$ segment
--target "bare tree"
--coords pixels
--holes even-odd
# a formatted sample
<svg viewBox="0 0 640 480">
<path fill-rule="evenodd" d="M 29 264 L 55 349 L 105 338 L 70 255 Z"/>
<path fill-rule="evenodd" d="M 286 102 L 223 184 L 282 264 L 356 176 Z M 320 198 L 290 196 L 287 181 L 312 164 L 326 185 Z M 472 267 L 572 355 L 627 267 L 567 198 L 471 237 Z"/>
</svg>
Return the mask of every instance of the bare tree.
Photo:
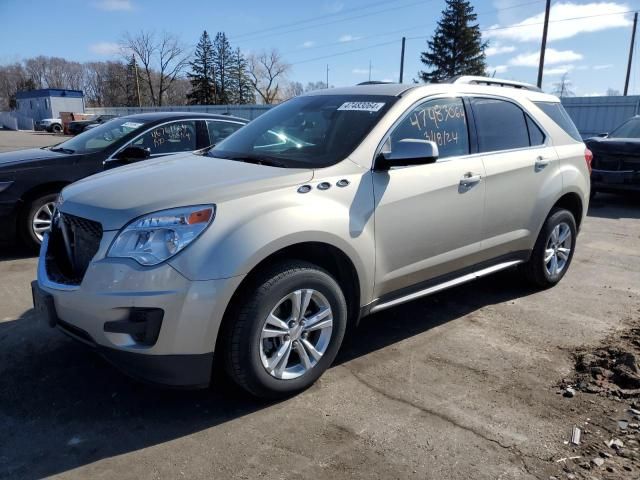
<svg viewBox="0 0 640 480">
<path fill-rule="evenodd" d="M 0 66 L 0 111 L 10 109 L 15 107 L 15 93 L 28 83 L 29 79 L 26 71 L 22 64 L 18 63 Z"/>
<path fill-rule="evenodd" d="M 565 72 L 562 76 L 559 82 L 553 84 L 554 88 L 553 93 L 561 98 L 566 97 L 572 97 L 576 95 L 571 88 L 572 82 L 568 78 L 568 72 Z"/>
<path fill-rule="evenodd" d="M 621 96 L 621 94 L 619 90 L 611 88 L 608 88 L 605 94 L 607 96 Z"/>
<path fill-rule="evenodd" d="M 274 49 L 269 52 L 262 52 L 256 55 L 250 55 L 248 59 L 248 68 L 249 80 L 264 104 L 274 104 L 282 99 L 278 96 L 281 92 L 279 81 L 284 79 L 287 73 L 290 69 L 290 65 L 284 62 L 277 50 Z"/>
<path fill-rule="evenodd" d="M 158 39 L 154 32 L 141 31 L 135 35 L 127 33 L 121 43 L 123 55 L 129 60 L 132 53 L 143 68 L 143 77 L 147 84 L 153 105 L 162 106 L 164 96 L 188 64 L 188 54 L 177 37 L 164 31 Z"/>
</svg>

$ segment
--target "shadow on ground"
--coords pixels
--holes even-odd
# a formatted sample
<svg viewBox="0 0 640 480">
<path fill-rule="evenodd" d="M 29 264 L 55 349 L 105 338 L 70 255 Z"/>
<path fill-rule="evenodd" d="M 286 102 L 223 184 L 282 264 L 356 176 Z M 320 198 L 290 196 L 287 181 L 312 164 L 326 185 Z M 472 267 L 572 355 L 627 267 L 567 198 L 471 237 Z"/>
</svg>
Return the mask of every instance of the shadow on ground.
<svg viewBox="0 0 640 480">
<path fill-rule="evenodd" d="M 35 479 L 57 474 L 106 458 L 139 450 L 229 422 L 261 409 L 268 409 L 271 404 L 251 398 L 223 379 L 211 390 L 195 391 L 162 390 L 141 384 L 126 377 L 88 349 L 40 323 L 30 309 L 17 320 L 0 323 L 0 430 L 2 434 L 0 445 L 0 478 L 16 478 Z M 509 271 L 418 301 L 380 313 L 363 320 L 352 338 L 343 348 L 336 362 L 340 364 L 367 354 L 461 317 L 486 305 L 528 295 L 531 291 L 520 282 L 516 271 Z"/>
<path fill-rule="evenodd" d="M 589 216 L 593 217 L 613 219 L 629 218 L 634 219 L 640 219 L 640 193 L 630 193 L 618 194 L 598 193 L 590 202 L 588 213 Z"/>
</svg>

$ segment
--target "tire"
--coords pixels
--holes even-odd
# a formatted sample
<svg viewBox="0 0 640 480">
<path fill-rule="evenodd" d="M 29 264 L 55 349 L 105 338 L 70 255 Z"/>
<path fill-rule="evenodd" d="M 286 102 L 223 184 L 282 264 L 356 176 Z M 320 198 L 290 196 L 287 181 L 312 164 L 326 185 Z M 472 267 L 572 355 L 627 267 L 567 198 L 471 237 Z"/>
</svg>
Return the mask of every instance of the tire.
<svg viewBox="0 0 640 480">
<path fill-rule="evenodd" d="M 48 218 L 50 226 L 51 215 L 47 214 L 50 210 L 52 214 L 52 205 L 55 204 L 58 194 L 56 193 L 49 193 L 40 196 L 34 199 L 28 204 L 24 210 L 24 214 L 19 218 L 21 236 L 27 247 L 32 250 L 38 250 L 42 241 L 39 235 L 45 231 L 36 232 L 35 225 L 36 215 L 40 221 L 36 224 L 43 228 L 47 225 L 46 221 Z"/>
<path fill-rule="evenodd" d="M 278 264 L 262 273 L 249 286 L 239 300 L 227 328 L 223 331 L 225 369 L 234 382 L 255 396 L 263 398 L 280 398 L 289 396 L 304 390 L 313 384 L 333 362 L 343 340 L 347 323 L 347 307 L 343 292 L 334 278 L 318 266 L 303 261 L 286 261 Z M 293 299 L 301 300 L 295 304 L 305 303 L 306 297 L 308 306 L 301 318 L 295 315 Z M 306 345 L 312 345 L 315 353 L 323 352 L 319 358 L 314 357 Z M 307 323 L 294 324 L 296 318 Z M 321 319 L 311 325 L 314 318 Z M 307 356 L 306 365 L 302 359 Z M 268 365 L 274 366 L 268 371 Z"/>
<path fill-rule="evenodd" d="M 59 124 L 53 124 L 51 127 L 52 132 L 55 133 L 62 133 L 63 129 L 61 125 Z"/>
<path fill-rule="evenodd" d="M 535 286 L 541 288 L 549 288 L 555 285 L 563 278 L 571 263 L 575 249 L 577 229 L 575 219 L 572 213 L 565 209 L 554 209 L 547 218 L 541 230 L 537 239 L 529 261 L 521 266 L 526 279 Z M 552 238 L 555 233 L 559 236 Z M 570 236 L 566 237 L 567 230 Z M 554 256 L 555 258 L 555 269 L 554 266 Z"/>
</svg>

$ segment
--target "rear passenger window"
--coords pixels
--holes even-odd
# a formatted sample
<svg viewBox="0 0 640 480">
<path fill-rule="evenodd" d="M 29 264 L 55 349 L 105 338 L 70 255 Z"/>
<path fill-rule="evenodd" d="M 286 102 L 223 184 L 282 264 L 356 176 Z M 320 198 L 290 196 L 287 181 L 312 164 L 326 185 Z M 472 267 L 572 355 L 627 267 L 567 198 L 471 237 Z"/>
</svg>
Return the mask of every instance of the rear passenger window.
<svg viewBox="0 0 640 480">
<path fill-rule="evenodd" d="M 480 152 L 490 152 L 529 147 L 529 135 L 524 112 L 513 103 L 501 100 L 492 99 L 474 98 L 472 102 Z"/>
<path fill-rule="evenodd" d="M 233 133 L 238 130 L 243 126 L 242 124 L 225 121 L 215 121 L 207 120 L 207 127 L 210 141 L 210 145 L 214 145 L 218 143 Z"/>
<path fill-rule="evenodd" d="M 561 103 L 557 102 L 533 102 L 537 106 L 570 136 L 577 141 L 582 142 L 582 138 L 578 130 Z"/>
<path fill-rule="evenodd" d="M 439 158 L 444 158 L 469 154 L 469 141 L 465 110 L 462 100 L 458 98 L 449 98 L 428 101 L 413 109 L 394 130 L 389 138 L 391 152 L 399 141 L 406 139 L 418 139 L 432 141 L 437 144 L 439 151 Z"/>
<path fill-rule="evenodd" d="M 529 134 L 530 144 L 532 146 L 536 146 L 544 144 L 545 140 L 545 135 L 532 119 L 527 115 L 525 114 Z"/>
</svg>

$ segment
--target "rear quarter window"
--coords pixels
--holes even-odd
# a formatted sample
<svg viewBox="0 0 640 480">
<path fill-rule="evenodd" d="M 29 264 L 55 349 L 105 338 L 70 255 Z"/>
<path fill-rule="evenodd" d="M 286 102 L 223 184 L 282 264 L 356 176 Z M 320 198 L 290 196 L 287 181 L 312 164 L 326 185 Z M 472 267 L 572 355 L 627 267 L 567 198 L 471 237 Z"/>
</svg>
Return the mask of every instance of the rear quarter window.
<svg viewBox="0 0 640 480">
<path fill-rule="evenodd" d="M 569 135 L 574 139 L 582 143 L 582 138 L 578 130 L 561 103 L 557 102 L 532 102 L 538 107 Z"/>
</svg>

